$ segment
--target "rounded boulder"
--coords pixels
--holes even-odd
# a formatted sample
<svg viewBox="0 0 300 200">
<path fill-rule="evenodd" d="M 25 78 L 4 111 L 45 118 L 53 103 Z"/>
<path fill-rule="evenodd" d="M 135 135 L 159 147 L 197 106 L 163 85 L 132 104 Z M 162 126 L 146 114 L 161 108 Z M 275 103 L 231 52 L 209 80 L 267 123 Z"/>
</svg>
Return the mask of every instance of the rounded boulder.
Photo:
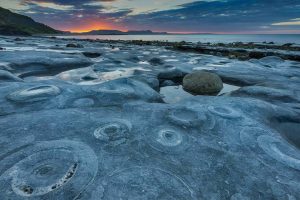
<svg viewBox="0 0 300 200">
<path fill-rule="evenodd" d="M 197 95 L 211 95 L 219 93 L 222 89 L 223 87 L 223 83 L 220 77 L 217 75 L 213 73 L 201 71 L 197 71 L 192 73 L 185 76 L 183 80 L 183 86 L 184 90 L 190 93 Z"/>
</svg>

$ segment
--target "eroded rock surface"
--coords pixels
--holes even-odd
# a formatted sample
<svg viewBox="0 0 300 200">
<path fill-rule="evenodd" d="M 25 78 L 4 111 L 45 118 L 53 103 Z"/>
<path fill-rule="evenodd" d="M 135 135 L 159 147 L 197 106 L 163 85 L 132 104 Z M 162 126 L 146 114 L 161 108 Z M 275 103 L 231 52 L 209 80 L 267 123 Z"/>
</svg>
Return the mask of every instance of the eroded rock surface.
<svg viewBox="0 0 300 200">
<path fill-rule="evenodd" d="M 77 41 L 54 38 L 27 38 L 24 43 L 16 46 L 14 38 L 2 37 L 0 43 L 5 49 L 0 52 L 0 66 L 2 70 L 0 80 L 0 199 L 105 199 L 217 199 L 255 199 L 259 200 L 278 199 L 300 199 L 300 193 L 300 101 L 300 63 L 282 60 L 276 57 L 270 57 L 242 62 L 225 58 L 191 53 L 184 54 L 153 46 L 133 46 L 115 43 L 113 48 L 107 43 L 85 40 Z M 217 96 L 190 96 L 177 103 L 165 103 L 158 92 L 160 85 L 181 84 L 184 75 L 199 70 L 212 71 L 220 76 L 224 82 L 238 85 L 242 88 Z M 65 47 L 70 43 L 75 43 L 83 46 L 80 51 Z M 81 52 L 99 52 L 100 57 L 85 57 Z M 161 60 L 159 65 L 147 62 L 154 58 Z"/>
</svg>

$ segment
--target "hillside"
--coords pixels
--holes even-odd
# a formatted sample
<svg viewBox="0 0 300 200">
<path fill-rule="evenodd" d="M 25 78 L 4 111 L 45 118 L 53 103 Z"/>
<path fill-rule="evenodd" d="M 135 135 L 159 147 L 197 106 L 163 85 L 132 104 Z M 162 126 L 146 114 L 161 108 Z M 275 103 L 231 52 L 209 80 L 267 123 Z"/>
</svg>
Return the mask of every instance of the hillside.
<svg viewBox="0 0 300 200">
<path fill-rule="evenodd" d="M 0 7 L 0 35 L 23 35 L 44 34 L 55 34 L 60 32 L 48 26 L 41 23 L 35 22 L 34 20 L 29 17 L 22 15 L 14 13 L 6 9 Z"/>
</svg>

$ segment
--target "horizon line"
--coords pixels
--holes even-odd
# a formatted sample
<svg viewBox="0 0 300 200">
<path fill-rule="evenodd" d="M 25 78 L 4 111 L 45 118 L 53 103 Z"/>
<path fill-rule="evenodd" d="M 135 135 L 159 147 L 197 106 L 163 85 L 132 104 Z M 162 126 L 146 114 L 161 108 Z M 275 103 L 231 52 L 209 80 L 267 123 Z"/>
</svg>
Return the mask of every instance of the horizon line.
<svg viewBox="0 0 300 200">
<path fill-rule="evenodd" d="M 111 29 L 97 29 L 99 30 L 79 31 L 75 31 L 63 30 L 60 32 L 68 32 L 72 34 L 79 34 L 88 33 L 94 31 L 119 31 L 125 33 L 129 32 L 130 31 L 141 31 L 139 32 L 146 31 L 151 31 L 154 33 L 165 33 L 170 34 L 189 35 L 205 34 L 220 35 L 296 35 L 300 34 L 300 31 L 298 30 L 290 30 L 289 32 L 283 31 L 285 32 L 278 31 L 258 32 L 252 31 L 254 32 L 200 32 L 178 31 L 180 32 L 174 31 L 164 31 L 144 30 L 129 30 Z"/>
</svg>

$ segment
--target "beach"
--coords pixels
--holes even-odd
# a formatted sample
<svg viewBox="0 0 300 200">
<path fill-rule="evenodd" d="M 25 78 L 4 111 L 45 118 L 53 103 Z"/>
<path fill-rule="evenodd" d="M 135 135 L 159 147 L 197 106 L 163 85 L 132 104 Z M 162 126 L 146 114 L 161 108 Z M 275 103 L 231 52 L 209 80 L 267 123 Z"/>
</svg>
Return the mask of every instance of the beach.
<svg viewBox="0 0 300 200">
<path fill-rule="evenodd" d="M 14 199 L 37 197 L 61 199 L 217 199 L 298 199 L 300 195 L 299 185 L 300 177 L 300 45 L 292 39 L 280 39 L 234 40 L 234 35 L 226 42 L 217 39 L 200 41 L 192 39 L 183 41 L 169 39 L 143 40 L 135 35 L 135 40 L 115 36 L 105 37 L 69 37 L 49 36 L 24 37 L 0 36 L 0 128 L 1 162 L 6 164 L 0 166 L 0 199 L 7 197 Z M 186 76 L 207 76 L 210 84 L 201 89 Z M 203 91 L 219 84 L 223 85 L 217 92 Z M 194 89 L 198 94 L 189 91 L 187 85 Z"/>
</svg>

